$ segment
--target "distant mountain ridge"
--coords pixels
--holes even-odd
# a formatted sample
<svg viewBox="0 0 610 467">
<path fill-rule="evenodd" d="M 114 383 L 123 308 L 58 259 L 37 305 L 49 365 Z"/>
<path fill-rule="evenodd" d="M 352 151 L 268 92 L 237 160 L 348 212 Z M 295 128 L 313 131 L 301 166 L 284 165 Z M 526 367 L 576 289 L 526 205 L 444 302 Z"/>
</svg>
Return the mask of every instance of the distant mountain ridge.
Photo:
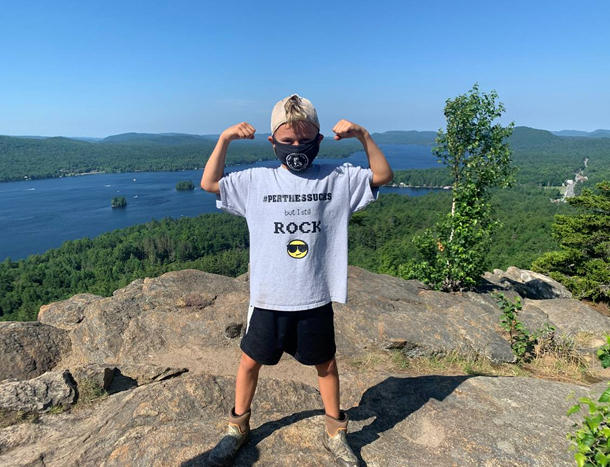
<svg viewBox="0 0 610 467">
<path fill-rule="evenodd" d="M 108 136 L 100 141 L 102 143 L 128 143 L 132 144 L 137 143 L 146 143 L 175 145 L 186 144 L 199 144 L 203 140 L 207 140 L 211 139 L 203 136 L 196 135 L 173 133 L 159 134 L 139 133 L 131 132 L 122 134 Z"/>
<path fill-rule="evenodd" d="M 104 138 L 90 137 L 59 137 L 78 141 L 84 141 L 92 143 L 115 143 L 167 145 L 183 145 L 200 144 L 204 142 L 216 141 L 220 134 L 208 134 L 200 135 L 174 132 L 158 133 L 148 133 L 129 132 L 120 134 L 111 135 Z M 551 136 L 562 137 L 610 138 L 610 130 L 600 129 L 590 132 L 575 130 L 552 131 L 527 127 L 515 127 L 512 140 L 521 138 L 551 141 Z M 397 130 L 373 133 L 372 135 L 376 142 L 383 144 L 409 144 L 434 145 L 437 131 Z M 56 137 L 29 135 L 11 136 L 15 138 L 44 140 Z M 256 133 L 255 142 L 266 140 L 270 133 Z M 245 143 L 251 145 L 252 141 L 236 140 L 238 144 Z M 538 132 L 535 137 L 533 132 Z"/>
<path fill-rule="evenodd" d="M 578 137 L 601 138 L 610 138 L 610 130 L 604 129 L 597 129 L 596 131 L 590 132 L 575 130 L 570 130 L 552 131 L 552 133 L 557 136 L 570 137 Z"/>
</svg>

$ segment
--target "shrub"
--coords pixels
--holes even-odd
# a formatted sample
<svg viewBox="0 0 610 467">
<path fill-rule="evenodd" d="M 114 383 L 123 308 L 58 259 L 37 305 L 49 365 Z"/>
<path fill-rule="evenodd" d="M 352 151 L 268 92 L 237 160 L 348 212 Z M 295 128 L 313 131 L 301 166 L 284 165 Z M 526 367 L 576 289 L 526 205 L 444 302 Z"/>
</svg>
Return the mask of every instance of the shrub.
<svg viewBox="0 0 610 467">
<path fill-rule="evenodd" d="M 547 323 L 543 328 L 530 333 L 518 318 L 518 314 L 522 307 L 521 298 L 517 297 L 514 302 L 510 302 L 502 293 L 494 295 L 503 313 L 501 319 L 501 326 L 509 333 L 510 339 L 511 347 L 517 358 L 518 362 L 527 362 L 532 360 L 536 355 L 536 347 L 540 348 L 540 344 L 545 343 L 545 348 L 552 348 L 551 344 L 555 339 L 555 327 Z"/>
<path fill-rule="evenodd" d="M 572 427 L 579 428 L 573 433 L 568 433 L 566 438 L 572 442 L 570 449 L 575 452 L 574 457 L 577 463 L 578 467 L 606 467 L 610 462 L 610 427 L 609 423 L 610 405 L 610 386 L 601 396 L 597 403 L 588 398 L 579 398 L 578 403 L 569 408 L 567 415 L 569 416 L 580 411 L 585 406 L 588 410 L 588 415 L 585 415 L 584 420 L 580 426 L 576 422 Z"/>
</svg>

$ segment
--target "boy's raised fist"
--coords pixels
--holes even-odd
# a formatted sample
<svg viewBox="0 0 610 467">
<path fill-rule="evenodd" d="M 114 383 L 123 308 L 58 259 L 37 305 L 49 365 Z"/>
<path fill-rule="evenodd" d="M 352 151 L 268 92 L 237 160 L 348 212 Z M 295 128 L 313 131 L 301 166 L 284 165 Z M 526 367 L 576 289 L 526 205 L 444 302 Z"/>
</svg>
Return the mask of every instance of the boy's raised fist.
<svg viewBox="0 0 610 467">
<path fill-rule="evenodd" d="M 335 134 L 334 139 L 338 140 L 355 137 L 359 139 L 363 137 L 366 131 L 363 127 L 344 119 L 338 122 L 333 128 L 332 130 Z"/>
<path fill-rule="evenodd" d="M 232 126 L 228 128 L 222 132 L 221 137 L 230 142 L 237 139 L 254 139 L 254 134 L 256 131 L 256 129 L 246 122 L 243 122 L 236 125 Z"/>
</svg>

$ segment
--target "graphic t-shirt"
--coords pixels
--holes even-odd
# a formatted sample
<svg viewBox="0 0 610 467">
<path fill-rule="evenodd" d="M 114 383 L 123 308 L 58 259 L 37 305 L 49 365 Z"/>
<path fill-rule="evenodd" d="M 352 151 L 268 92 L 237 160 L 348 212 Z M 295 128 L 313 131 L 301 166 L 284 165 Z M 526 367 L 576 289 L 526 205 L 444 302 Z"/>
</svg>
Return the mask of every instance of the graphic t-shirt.
<svg viewBox="0 0 610 467">
<path fill-rule="evenodd" d="M 290 311 L 312 309 L 332 301 L 345 303 L 347 298 L 348 221 L 353 213 L 363 208 L 377 197 L 378 188 L 371 188 L 372 170 L 345 164 L 339 167 L 323 164 L 315 164 L 298 175 L 282 168 L 253 168 L 225 175 L 220 181 L 220 193 L 216 207 L 246 218 L 250 235 L 250 302 L 252 306 L 271 310 Z"/>
</svg>

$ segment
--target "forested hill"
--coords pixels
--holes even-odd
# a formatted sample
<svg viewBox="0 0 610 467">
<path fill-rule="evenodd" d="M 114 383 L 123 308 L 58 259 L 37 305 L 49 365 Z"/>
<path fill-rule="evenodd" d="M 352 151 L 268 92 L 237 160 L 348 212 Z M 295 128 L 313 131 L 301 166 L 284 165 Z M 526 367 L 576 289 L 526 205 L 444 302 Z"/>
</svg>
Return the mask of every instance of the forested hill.
<svg viewBox="0 0 610 467">
<path fill-rule="evenodd" d="M 40 139 L 0 136 L 0 181 L 58 177 L 76 173 L 190 170 L 203 167 L 216 142 L 216 135 L 161 134 L 127 133 L 120 135 L 113 135 L 99 142 L 89 142 L 60 137 Z M 514 152 L 514 163 L 519 167 L 518 182 L 523 183 L 558 186 L 582 167 L 584 159 L 589 158 L 586 174 L 593 182 L 610 177 L 610 138 L 578 137 L 558 136 L 548 131 L 516 126 L 509 142 Z M 267 139 L 268 134 L 258 134 L 254 141 L 235 141 L 230 148 L 226 164 L 231 165 L 252 163 L 258 160 L 271 160 L 275 158 Z M 373 137 L 379 144 L 415 144 L 433 146 L 436 133 L 431 131 L 390 131 L 383 133 L 374 133 Z M 320 156 L 330 158 L 346 156 L 362 148 L 356 139 L 337 142 L 328 136 L 322 144 Z M 441 168 L 421 172 L 432 181 L 442 181 Z"/>
<path fill-rule="evenodd" d="M 0 181 L 10 181 L 59 177 L 73 174 L 99 172 L 126 172 L 192 170 L 203 167 L 216 143 L 216 139 L 187 135 L 132 135 L 118 135 L 108 142 L 88 142 L 59 137 L 40 139 L 0 136 Z M 227 165 L 247 164 L 262 160 L 276 159 L 269 143 L 262 135 L 253 141 L 236 141 L 230 147 L 226 161 Z M 337 142 L 331 139 L 323 143 L 319 157 L 334 158 L 347 156 L 362 148 L 357 141 L 347 141 Z"/>
</svg>

